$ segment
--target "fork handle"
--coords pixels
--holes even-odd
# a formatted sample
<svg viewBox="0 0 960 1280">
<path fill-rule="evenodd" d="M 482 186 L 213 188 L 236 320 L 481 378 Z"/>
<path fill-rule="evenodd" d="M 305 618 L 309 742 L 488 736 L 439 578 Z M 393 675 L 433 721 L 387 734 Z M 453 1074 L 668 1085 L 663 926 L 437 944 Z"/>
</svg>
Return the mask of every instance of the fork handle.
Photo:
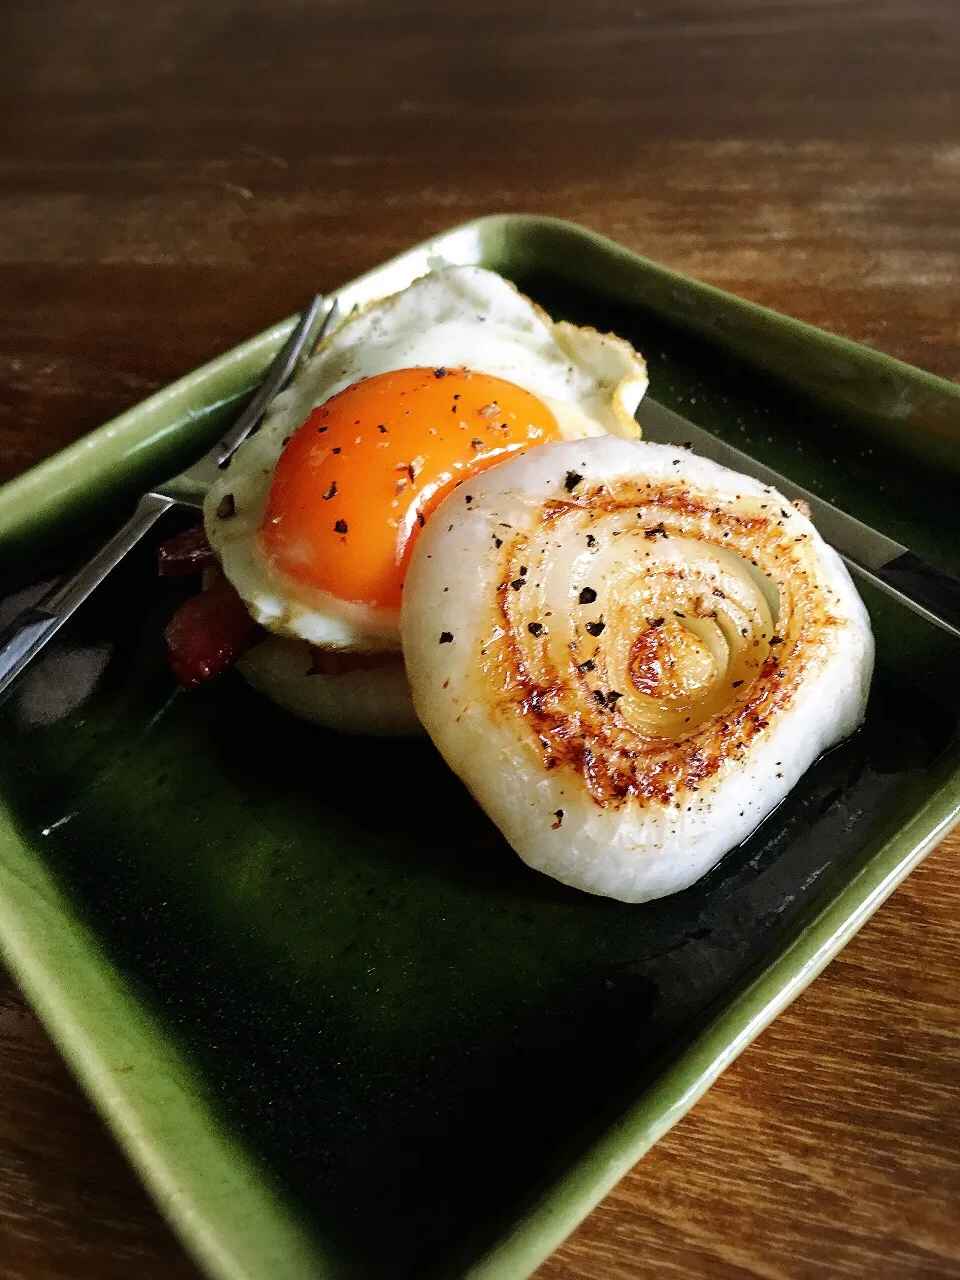
<svg viewBox="0 0 960 1280">
<path fill-rule="evenodd" d="M 132 517 L 67 581 L 56 586 L 36 604 L 22 613 L 0 632 L 0 699 L 16 678 L 96 588 L 169 509 L 177 504 L 172 498 L 148 492 L 141 499 Z"/>
</svg>

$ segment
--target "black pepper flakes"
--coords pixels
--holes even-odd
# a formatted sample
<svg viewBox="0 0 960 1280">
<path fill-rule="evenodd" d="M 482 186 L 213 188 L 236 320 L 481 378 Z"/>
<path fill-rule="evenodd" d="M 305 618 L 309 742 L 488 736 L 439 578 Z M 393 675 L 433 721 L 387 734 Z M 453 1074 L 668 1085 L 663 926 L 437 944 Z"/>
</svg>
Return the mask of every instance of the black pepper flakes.
<svg viewBox="0 0 960 1280">
<path fill-rule="evenodd" d="M 435 378 L 440 379 L 447 376 L 447 369 L 443 367 L 439 367 L 435 369 L 434 368 L 433 373 Z"/>
<path fill-rule="evenodd" d="M 528 630 L 533 636 L 538 637 L 543 633 L 544 629 L 543 625 L 538 622 L 532 622 L 528 624 Z"/>
<path fill-rule="evenodd" d="M 579 594 L 578 600 L 581 605 L 586 605 L 594 603 L 597 598 L 597 593 L 592 587 L 584 587 Z"/>
<path fill-rule="evenodd" d="M 348 525 L 346 521 L 341 518 L 336 521 L 334 527 L 334 531 L 344 536 L 348 531 Z"/>
<path fill-rule="evenodd" d="M 452 643 L 454 638 L 452 633 L 448 631 L 444 631 L 440 633 L 439 644 L 443 644 Z"/>
<path fill-rule="evenodd" d="M 497 549 L 501 548 L 503 544 L 503 540 L 494 534 L 494 542 Z"/>
<path fill-rule="evenodd" d="M 324 425 L 317 428 L 317 434 L 321 434 L 325 433 L 329 428 L 325 425 Z"/>
<path fill-rule="evenodd" d="M 525 581 L 523 577 L 518 577 L 509 583 L 513 590 L 518 591 L 525 585 Z"/>
<path fill-rule="evenodd" d="M 377 424 L 378 431 L 385 434 L 388 433 L 388 428 L 383 424 Z"/>
<path fill-rule="evenodd" d="M 327 491 L 322 495 L 324 500 L 331 500 L 337 493 L 337 484 L 335 480 L 331 482 L 331 483 Z"/>
<path fill-rule="evenodd" d="M 572 492 L 583 479 L 582 474 L 572 471 L 568 471 L 564 481 L 564 486 L 567 492 Z"/>
<path fill-rule="evenodd" d="M 644 537 L 649 538 L 662 537 L 666 538 L 670 536 L 661 521 L 658 525 L 648 528 L 644 530 Z"/>
<path fill-rule="evenodd" d="M 596 537 L 592 534 L 588 533 L 586 536 L 586 542 L 588 547 L 595 547 L 597 543 Z"/>
<path fill-rule="evenodd" d="M 578 665 L 577 670 L 581 673 L 586 673 L 594 671 L 596 668 L 596 664 L 593 659 L 588 659 Z"/>
<path fill-rule="evenodd" d="M 738 680 L 733 682 L 732 683 L 732 687 L 737 688 L 743 685 L 744 681 L 742 680 Z"/>
<path fill-rule="evenodd" d="M 234 495 L 231 492 L 223 496 L 218 505 L 216 510 L 216 514 L 219 519 L 228 519 L 234 516 L 236 511 Z"/>
<path fill-rule="evenodd" d="M 559 809 L 554 812 L 555 821 L 551 825 L 553 830 L 559 829 L 562 823 L 564 815 L 564 809 Z"/>
<path fill-rule="evenodd" d="M 586 623 L 585 629 L 591 636 L 596 637 L 600 635 L 605 630 L 605 624 L 602 619 L 601 620 L 593 621 Z"/>
</svg>

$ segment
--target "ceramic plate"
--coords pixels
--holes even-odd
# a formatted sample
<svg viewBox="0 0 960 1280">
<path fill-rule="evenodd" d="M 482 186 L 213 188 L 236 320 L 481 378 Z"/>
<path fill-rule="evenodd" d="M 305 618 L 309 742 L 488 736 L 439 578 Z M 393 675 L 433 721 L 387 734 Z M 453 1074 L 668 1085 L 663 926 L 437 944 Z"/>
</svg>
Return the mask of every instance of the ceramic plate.
<svg viewBox="0 0 960 1280">
<path fill-rule="evenodd" d="M 958 644 L 889 600 L 868 594 L 879 651 L 867 722 L 854 738 L 821 759 L 764 825 L 695 888 L 657 903 L 631 907 L 571 891 L 523 867 L 429 745 L 342 739 L 286 717 L 231 677 L 189 696 L 177 691 L 163 663 L 161 632 L 184 589 L 156 579 L 146 547 L 80 613 L 0 712 L 0 940 L 5 960 L 183 1241 L 213 1277 L 282 1280 L 526 1275 L 846 941 L 958 814 Z M 582 229 L 545 219 L 500 216 L 458 228 L 343 289 L 346 304 L 398 289 L 436 257 L 498 268 L 555 314 L 622 333 L 647 355 L 653 395 L 942 564 L 960 564 L 953 489 L 960 456 L 960 391 L 951 384 L 676 275 Z M 2 596 L 58 571 L 125 511 L 134 492 L 186 462 L 236 410 L 290 325 L 281 325 L 161 393 L 0 491 Z"/>
</svg>

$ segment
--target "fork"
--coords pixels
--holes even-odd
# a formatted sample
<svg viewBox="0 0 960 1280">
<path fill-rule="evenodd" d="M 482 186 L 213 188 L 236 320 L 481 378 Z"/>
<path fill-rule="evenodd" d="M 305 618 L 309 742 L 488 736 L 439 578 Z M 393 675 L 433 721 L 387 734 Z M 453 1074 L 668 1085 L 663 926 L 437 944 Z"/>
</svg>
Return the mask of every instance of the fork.
<svg viewBox="0 0 960 1280">
<path fill-rule="evenodd" d="M 299 358 L 309 344 L 319 342 L 338 319 L 339 310 L 336 299 L 329 306 L 323 294 L 314 297 L 269 368 L 254 397 L 232 427 L 191 467 L 143 494 L 130 518 L 68 581 L 58 584 L 0 632 L 0 697 L 52 637 L 169 509 L 179 506 L 201 508 L 208 488 L 230 461 L 239 446 L 258 428 L 269 404 L 291 378 Z M 317 322 L 326 307 L 321 324 Z"/>
</svg>

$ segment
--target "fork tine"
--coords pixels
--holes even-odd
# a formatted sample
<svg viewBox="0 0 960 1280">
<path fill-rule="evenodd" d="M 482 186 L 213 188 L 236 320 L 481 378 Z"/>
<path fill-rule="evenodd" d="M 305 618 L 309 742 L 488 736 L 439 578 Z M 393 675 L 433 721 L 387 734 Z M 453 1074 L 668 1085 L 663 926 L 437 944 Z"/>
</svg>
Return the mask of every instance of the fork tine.
<svg viewBox="0 0 960 1280">
<path fill-rule="evenodd" d="M 312 300 L 288 338 L 286 343 L 271 365 L 267 374 L 245 411 L 217 445 L 216 462 L 218 469 L 226 467 L 237 448 L 258 426 L 268 406 L 290 378 L 303 352 L 312 341 L 314 347 L 326 334 L 339 314 L 336 297 L 327 310 L 320 328 L 316 331 L 316 320 L 327 301 L 324 295 L 318 294 Z"/>
</svg>

